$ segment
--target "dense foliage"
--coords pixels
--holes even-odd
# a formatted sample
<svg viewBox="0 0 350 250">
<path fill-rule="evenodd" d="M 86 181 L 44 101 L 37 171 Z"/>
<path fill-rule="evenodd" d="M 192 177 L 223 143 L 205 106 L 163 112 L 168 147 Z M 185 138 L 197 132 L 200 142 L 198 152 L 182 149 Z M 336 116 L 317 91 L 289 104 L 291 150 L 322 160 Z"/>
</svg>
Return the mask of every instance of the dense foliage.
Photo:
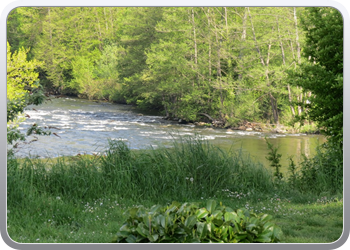
<svg viewBox="0 0 350 250">
<path fill-rule="evenodd" d="M 194 203 L 182 203 L 174 202 L 168 206 L 153 205 L 149 210 L 142 207 L 133 207 L 126 211 L 127 216 L 127 220 L 117 233 L 115 239 L 111 242 L 120 243 L 219 243 L 272 243 L 279 242 L 282 232 L 280 228 L 271 222 L 272 216 L 267 214 L 256 214 L 245 209 L 232 210 L 232 208 L 217 204 L 215 200 L 208 200 L 205 207 L 200 207 Z"/>
<path fill-rule="evenodd" d="M 28 50 L 21 48 L 17 51 L 11 53 L 11 48 L 8 42 L 7 44 L 7 144 L 13 144 L 19 140 L 24 142 L 25 136 L 17 129 L 20 121 L 24 119 L 24 115 L 23 114 L 25 107 L 31 104 L 37 105 L 43 102 L 45 98 L 44 93 L 39 83 L 38 76 L 40 75 L 34 70 L 42 64 L 35 60 L 27 60 L 27 56 Z M 40 129 L 35 123 L 27 132 L 27 136 L 34 133 L 39 134 L 50 134 L 50 132 Z M 11 154 L 11 150 L 8 152 Z M 15 143 L 14 147 L 16 147 Z"/>
<path fill-rule="evenodd" d="M 38 223 L 33 225 L 51 236 L 51 229 L 71 231 L 66 239 L 79 230 L 87 220 L 77 208 L 85 201 L 114 197 L 131 201 L 168 204 L 174 200 L 182 201 L 224 198 L 233 204 L 244 196 L 247 203 L 242 205 L 248 207 L 251 200 L 262 206 L 272 203 L 278 193 L 297 202 L 304 197 L 325 194 L 341 194 L 343 186 L 343 27 L 341 14 L 333 8 L 257 7 L 178 7 L 174 8 L 122 7 L 21 7 L 13 10 L 8 16 L 7 73 L 7 142 L 15 148 L 17 140 L 25 140 L 25 136 L 16 129 L 18 123 L 24 119 L 24 109 L 31 104 L 41 104 L 44 99 L 44 90 L 56 94 L 67 94 L 132 104 L 144 109 L 158 109 L 168 117 L 189 121 L 208 120 L 224 126 L 237 126 L 247 121 L 271 123 L 276 125 L 296 120 L 316 122 L 328 137 L 328 143 L 319 148 L 315 157 L 303 161 L 298 167 L 290 156 L 290 176 L 282 176 L 279 170 L 281 156 L 276 148 L 267 142 L 270 152 L 267 157 L 275 171 L 275 179 L 262 165 L 254 163 L 240 151 L 227 153 L 197 138 L 187 138 L 174 143 L 173 147 L 133 152 L 122 142 L 111 142 L 105 154 L 88 157 L 76 156 L 67 161 L 61 158 L 54 163 L 27 159 L 21 161 L 9 157 L 7 174 L 8 208 L 19 224 L 10 229 L 21 237 L 26 228 L 33 226 L 28 221 L 35 217 Z M 209 201 L 204 209 L 193 203 L 151 207 L 150 211 L 136 206 L 127 212 L 127 221 L 117 234 L 116 242 L 279 242 L 280 229 L 269 222 L 270 216 L 260 216 L 245 210 L 234 210 Z M 51 134 L 34 124 L 26 133 Z M 313 221 L 305 215 L 311 224 L 322 225 L 319 219 Z M 68 200 L 68 207 L 61 204 L 61 196 Z M 51 219 L 43 221 L 41 214 L 49 215 Z M 93 213 L 88 205 L 83 212 Z M 326 239 L 336 240 L 337 233 Z M 282 209 L 279 204 L 271 213 Z M 80 219 L 72 221 L 72 215 Z M 338 221 L 336 227 L 343 228 Z M 280 216 L 290 212 L 286 210 Z"/>
<path fill-rule="evenodd" d="M 308 94 L 308 102 L 305 104 L 306 114 L 310 120 L 317 122 L 327 136 L 329 141 L 342 144 L 343 138 L 343 20 L 341 14 L 336 9 L 330 8 L 314 8 L 306 8 L 307 17 L 303 18 L 303 28 L 305 29 L 306 37 L 305 44 L 303 48 L 303 56 L 305 59 L 295 72 L 291 72 L 291 82 L 295 85 L 301 86 L 304 92 Z"/>
<path fill-rule="evenodd" d="M 184 7 L 168 8 L 140 7 L 125 8 L 117 7 L 22 7 L 11 11 L 8 20 L 8 40 L 15 51 L 21 46 L 32 47 L 30 56 L 44 62 L 40 68 L 40 82 L 54 93 L 73 94 L 85 97 L 134 104 L 141 108 L 161 110 L 166 116 L 190 121 L 211 119 L 227 126 L 235 126 L 245 121 L 261 121 L 275 124 L 288 122 L 296 114 L 301 114 L 301 107 L 296 103 L 305 101 L 300 88 L 291 86 L 285 81 L 287 69 L 293 66 L 300 58 L 301 45 L 304 36 L 298 22 L 300 14 L 304 12 L 304 8 L 265 8 L 235 7 Z"/>
</svg>

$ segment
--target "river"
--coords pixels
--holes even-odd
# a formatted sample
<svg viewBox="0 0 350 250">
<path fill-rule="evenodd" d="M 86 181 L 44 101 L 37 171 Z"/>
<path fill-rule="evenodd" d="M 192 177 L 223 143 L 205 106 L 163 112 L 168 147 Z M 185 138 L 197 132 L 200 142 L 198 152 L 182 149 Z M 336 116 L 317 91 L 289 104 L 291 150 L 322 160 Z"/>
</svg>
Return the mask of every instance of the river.
<svg viewBox="0 0 350 250">
<path fill-rule="evenodd" d="M 41 158 L 85 154 L 93 154 L 105 150 L 108 143 L 108 139 L 125 141 L 131 149 L 145 149 L 151 146 L 156 147 L 160 145 L 171 145 L 172 140 L 182 136 L 193 136 L 197 134 L 214 144 L 226 149 L 232 147 L 237 150 L 241 148 L 256 160 L 268 165 L 266 158 L 268 151 L 264 137 L 277 147 L 282 155 L 282 166 L 288 166 L 287 157 L 293 155 L 298 162 L 302 153 L 308 156 L 314 155 L 316 146 L 326 140 L 322 135 L 290 134 L 281 134 L 250 131 L 243 131 L 201 127 L 189 124 L 180 124 L 165 120 L 160 116 L 141 113 L 128 105 L 115 104 L 104 102 L 96 102 L 83 99 L 63 97 L 59 98 L 53 98 L 40 106 L 29 106 L 25 113 L 29 116 L 18 128 L 24 133 L 30 125 L 36 123 L 41 126 L 54 127 L 50 130 L 57 135 L 45 136 L 30 136 L 29 141 L 37 138 L 37 141 L 27 144 L 22 144 L 16 152 L 17 157 L 24 157 L 28 156 Z"/>
</svg>

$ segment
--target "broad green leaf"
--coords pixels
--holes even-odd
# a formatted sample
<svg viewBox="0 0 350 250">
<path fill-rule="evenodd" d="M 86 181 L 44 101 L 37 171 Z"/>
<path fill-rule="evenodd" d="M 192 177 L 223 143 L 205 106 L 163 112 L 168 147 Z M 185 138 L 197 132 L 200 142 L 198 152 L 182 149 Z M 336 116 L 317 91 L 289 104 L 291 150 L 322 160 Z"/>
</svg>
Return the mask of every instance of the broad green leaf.
<svg viewBox="0 0 350 250">
<path fill-rule="evenodd" d="M 236 222 L 234 222 L 235 228 L 235 229 L 237 232 L 241 232 L 242 230 L 242 228 L 240 224 Z"/>
<path fill-rule="evenodd" d="M 252 223 L 248 225 L 247 224 L 246 229 L 250 231 L 254 228 L 258 226 L 257 225 L 253 223 Z"/>
<path fill-rule="evenodd" d="M 149 233 L 149 230 L 144 227 L 146 226 L 142 223 L 138 224 L 138 225 L 136 229 L 136 231 L 144 237 L 148 237 Z"/>
<path fill-rule="evenodd" d="M 213 223 L 217 226 L 219 226 L 219 227 L 225 222 L 221 219 L 213 219 L 212 222 Z"/>
<path fill-rule="evenodd" d="M 269 236 L 265 235 L 261 236 L 259 236 L 254 240 L 257 242 L 259 242 L 266 243 L 271 241 L 271 238 Z"/>
<path fill-rule="evenodd" d="M 171 204 L 173 205 L 170 205 L 166 211 L 165 212 L 165 213 L 169 213 L 173 212 L 177 210 L 177 206 L 175 204 Z"/>
<path fill-rule="evenodd" d="M 197 219 L 201 219 L 207 216 L 209 213 L 206 209 L 207 208 L 202 208 L 198 210 L 197 211 L 196 213 Z"/>
<path fill-rule="evenodd" d="M 116 235 L 118 237 L 125 238 L 129 236 L 130 234 L 130 232 L 126 231 L 118 231 Z"/>
<path fill-rule="evenodd" d="M 193 215 L 191 216 L 186 219 L 184 224 L 185 226 L 186 227 L 190 229 L 192 229 L 192 227 L 196 224 L 197 220 L 197 216 L 195 215 Z"/>
<path fill-rule="evenodd" d="M 161 205 L 155 205 L 150 208 L 150 212 L 155 213 L 156 212 L 160 212 L 160 211 L 162 207 Z"/>
<path fill-rule="evenodd" d="M 214 200 L 208 200 L 206 205 L 206 209 L 207 209 L 209 213 L 212 213 L 216 207 L 216 201 Z"/>
<path fill-rule="evenodd" d="M 277 238 L 279 241 L 279 239 L 283 233 L 282 232 L 281 228 L 277 227 L 279 226 L 274 226 L 273 228 L 273 232 L 272 236 L 273 238 Z"/>
<path fill-rule="evenodd" d="M 256 241 L 263 242 L 269 242 L 271 241 L 272 231 L 264 231 L 263 233 L 259 234 L 257 238 L 256 237 Z"/>
<path fill-rule="evenodd" d="M 151 215 L 144 215 L 142 218 L 144 223 L 147 227 L 148 229 L 151 223 L 151 219 L 152 219 Z"/>
<path fill-rule="evenodd" d="M 120 231 L 124 231 L 129 232 L 130 230 L 129 225 L 128 224 L 124 224 L 119 230 Z"/>
<path fill-rule="evenodd" d="M 183 228 L 177 227 L 174 232 L 176 234 L 182 235 L 187 233 L 186 232 Z"/>
<path fill-rule="evenodd" d="M 163 215 L 159 215 L 157 218 L 159 221 L 162 227 L 165 228 L 165 216 Z"/>
<path fill-rule="evenodd" d="M 184 205 L 183 203 L 179 209 L 178 209 L 177 213 L 182 214 L 180 213 L 184 212 L 185 208 L 186 207 L 188 203 L 184 203 Z"/>
<path fill-rule="evenodd" d="M 152 242 L 156 242 L 159 236 L 157 235 L 159 234 L 151 234 L 153 235 L 149 235 L 147 238 Z"/>
<path fill-rule="evenodd" d="M 267 214 L 263 214 L 260 218 L 261 221 L 264 222 L 272 219 L 272 216 Z"/>
<path fill-rule="evenodd" d="M 197 229 L 196 233 L 199 238 L 200 239 L 201 239 L 205 238 L 208 232 L 207 229 L 206 223 L 202 222 L 197 222 L 196 225 L 197 225 Z"/>
<path fill-rule="evenodd" d="M 222 219 L 223 212 L 220 210 L 216 210 L 212 212 L 212 216 L 216 218 L 217 219 L 223 220 Z"/>
<path fill-rule="evenodd" d="M 225 207 L 225 211 L 228 212 L 234 212 L 234 210 L 233 209 L 229 207 Z"/>
<path fill-rule="evenodd" d="M 270 228 L 274 225 L 272 222 L 267 222 L 263 225 L 263 229 L 264 231 L 269 229 Z"/>
<path fill-rule="evenodd" d="M 134 218 L 132 219 L 136 218 L 137 211 L 140 209 L 136 207 L 132 207 L 134 208 L 130 208 L 127 212 L 131 218 Z"/>
<path fill-rule="evenodd" d="M 240 234 L 235 234 L 234 237 L 235 238 L 239 241 L 240 241 L 248 237 L 248 235 L 246 234 L 242 234 L 238 235 Z"/>
<path fill-rule="evenodd" d="M 174 238 L 167 235 L 166 235 L 162 237 L 161 240 L 162 241 L 168 242 L 169 240 L 170 242 L 174 241 Z"/>
<path fill-rule="evenodd" d="M 237 221 L 237 214 L 234 212 L 227 212 L 224 214 L 224 218 L 225 222 L 232 221 Z"/>
<path fill-rule="evenodd" d="M 216 225 L 215 227 L 214 223 L 211 222 L 207 224 L 208 230 L 210 233 L 214 233 L 216 228 Z"/>
<path fill-rule="evenodd" d="M 126 239 L 127 242 L 130 243 L 136 243 L 137 238 L 133 235 L 129 235 Z"/>
</svg>

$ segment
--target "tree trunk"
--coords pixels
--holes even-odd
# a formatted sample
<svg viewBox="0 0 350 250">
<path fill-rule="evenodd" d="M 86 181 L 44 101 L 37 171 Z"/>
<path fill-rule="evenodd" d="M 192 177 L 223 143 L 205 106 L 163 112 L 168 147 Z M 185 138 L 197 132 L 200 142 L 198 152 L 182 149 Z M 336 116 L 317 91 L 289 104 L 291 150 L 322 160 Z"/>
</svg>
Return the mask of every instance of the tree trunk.
<svg viewBox="0 0 350 250">
<path fill-rule="evenodd" d="M 98 13 L 96 9 L 96 7 L 94 7 L 94 9 L 95 13 L 98 26 L 98 40 L 100 41 L 99 46 L 99 50 L 102 51 L 102 35 L 101 31 L 100 22 L 98 15 Z"/>
<path fill-rule="evenodd" d="M 276 19 L 278 34 L 281 50 L 282 57 L 283 63 L 284 67 L 286 63 L 285 62 L 285 57 L 283 45 L 280 34 L 279 24 L 278 22 L 278 18 L 276 15 Z M 295 113 L 294 106 L 292 104 L 292 96 L 291 91 L 289 83 L 287 86 L 288 91 L 288 95 L 290 104 L 291 111 L 294 118 L 295 115 Z"/>
<path fill-rule="evenodd" d="M 296 7 L 293 8 L 294 20 L 296 36 L 297 54 L 298 64 L 302 63 L 301 62 L 301 50 L 299 40 L 298 29 L 297 22 L 297 18 Z M 302 103 L 303 101 L 303 97 L 302 93 L 296 97 L 299 103 Z M 301 106 L 299 104 L 298 106 L 298 115 L 301 115 L 303 111 Z M 300 88 L 298 87 L 297 87 L 298 89 Z"/>
<path fill-rule="evenodd" d="M 266 64 L 264 60 L 257 41 L 256 37 L 253 23 L 249 8 L 248 6 L 247 8 L 249 17 L 250 17 L 251 26 L 256 49 L 259 55 L 261 63 L 265 68 L 266 69 L 265 71 L 266 83 L 268 87 L 270 87 L 269 74 L 268 66 L 269 66 L 271 44 L 271 40 L 268 46 L 268 54 L 266 62 Z M 271 92 L 267 93 L 269 94 L 271 106 L 272 111 L 275 124 L 279 124 L 278 110 L 277 107 L 277 100 L 272 96 Z"/>
</svg>

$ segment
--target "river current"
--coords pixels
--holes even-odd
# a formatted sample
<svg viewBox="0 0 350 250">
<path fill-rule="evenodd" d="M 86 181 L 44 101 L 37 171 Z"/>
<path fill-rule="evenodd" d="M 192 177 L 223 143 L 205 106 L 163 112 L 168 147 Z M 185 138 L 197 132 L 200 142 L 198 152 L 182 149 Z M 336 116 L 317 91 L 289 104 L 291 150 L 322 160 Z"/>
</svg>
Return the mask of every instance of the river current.
<svg viewBox="0 0 350 250">
<path fill-rule="evenodd" d="M 312 156 L 317 145 L 324 142 L 325 138 L 319 135 L 291 134 L 282 134 L 209 128 L 196 126 L 191 124 L 180 124 L 165 120 L 160 116 L 141 113 L 128 105 L 115 104 L 103 102 L 96 102 L 82 99 L 62 97 L 64 98 L 54 98 L 39 106 L 29 106 L 25 113 L 29 116 L 18 128 L 25 133 L 29 126 L 35 123 L 43 127 L 50 126 L 53 133 L 51 136 L 30 136 L 27 141 L 38 140 L 31 143 L 21 145 L 15 154 L 19 157 L 29 156 L 42 158 L 74 155 L 81 154 L 94 154 L 104 151 L 108 144 L 108 140 L 124 140 L 131 149 L 144 149 L 161 145 L 171 145 L 172 141 L 180 136 L 193 136 L 198 135 L 214 144 L 226 149 L 232 147 L 237 150 L 241 148 L 245 152 L 249 154 L 256 160 L 267 164 L 266 156 L 268 151 L 264 137 L 268 138 L 275 146 L 279 147 L 279 151 L 282 155 L 282 163 L 287 164 L 287 157 L 293 155 L 299 160 L 301 155 Z"/>
</svg>

